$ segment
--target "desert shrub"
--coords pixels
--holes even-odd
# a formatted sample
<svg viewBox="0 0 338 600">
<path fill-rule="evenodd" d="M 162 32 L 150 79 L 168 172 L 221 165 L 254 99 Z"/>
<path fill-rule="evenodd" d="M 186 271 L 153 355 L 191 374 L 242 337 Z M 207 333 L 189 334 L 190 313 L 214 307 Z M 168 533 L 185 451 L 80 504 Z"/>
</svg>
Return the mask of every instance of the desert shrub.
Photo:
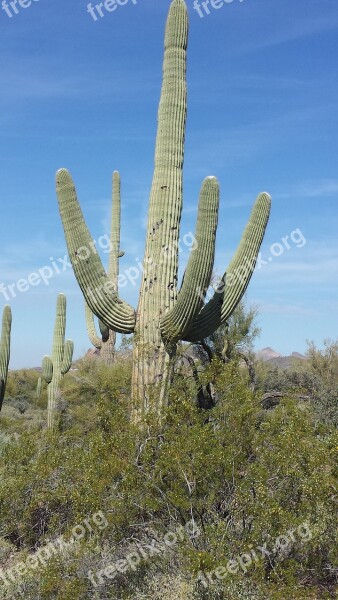
<svg viewBox="0 0 338 600">
<path fill-rule="evenodd" d="M 141 430 L 131 426 L 128 413 L 129 365 L 125 362 L 115 368 L 114 377 L 98 364 L 82 367 L 66 380 L 62 392 L 68 404 L 69 424 L 62 432 L 33 431 L 6 438 L 0 454 L 0 538 L 15 546 L 18 557 L 34 552 L 59 536 L 70 539 L 74 526 L 100 510 L 108 520 L 106 526 L 85 536 L 70 556 L 56 556 L 32 578 L 30 573 L 23 580 L 24 596 L 29 599 L 144 598 L 258 599 L 281 600 L 288 597 L 297 600 L 317 598 L 320 585 L 325 599 L 333 596 L 335 555 L 336 469 L 337 434 L 317 420 L 311 404 L 300 403 L 294 398 L 285 398 L 273 411 L 261 411 L 260 392 L 252 393 L 236 361 L 226 364 L 215 359 L 202 376 L 215 382 L 219 402 L 213 410 L 201 410 L 195 403 L 194 381 L 180 375 L 171 388 L 169 405 L 161 420 L 150 414 Z M 182 538 L 166 552 L 143 561 L 137 568 L 94 587 L 88 578 L 88 570 L 95 572 L 126 556 L 139 545 L 145 547 L 153 539 L 162 540 L 168 531 L 175 531 L 193 520 L 200 535 Z M 258 557 L 247 566 L 205 587 L 202 579 L 219 567 L 255 549 Z M 258 548 L 265 545 L 270 554 L 259 553 Z M 280 543 L 287 534 L 287 546 Z"/>
</svg>

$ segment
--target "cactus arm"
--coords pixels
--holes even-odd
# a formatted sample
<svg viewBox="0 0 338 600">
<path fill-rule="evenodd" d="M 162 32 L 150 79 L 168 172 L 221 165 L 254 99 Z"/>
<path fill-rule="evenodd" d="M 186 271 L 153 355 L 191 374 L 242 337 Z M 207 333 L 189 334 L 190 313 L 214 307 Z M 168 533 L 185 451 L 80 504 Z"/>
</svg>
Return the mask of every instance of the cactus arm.
<svg viewBox="0 0 338 600">
<path fill-rule="evenodd" d="M 47 355 L 43 357 L 42 366 L 42 379 L 48 384 L 52 381 L 53 375 L 53 363 L 51 359 L 48 355 Z"/>
<path fill-rule="evenodd" d="M 66 298 L 64 294 L 59 294 L 57 299 L 56 316 L 54 330 L 53 342 L 52 351 L 52 359 L 54 371 L 59 371 L 61 367 L 63 361 L 64 351 L 65 335 L 66 321 Z"/>
<path fill-rule="evenodd" d="M 261 193 L 255 203 L 248 223 L 245 229 L 240 243 L 227 271 L 223 276 L 221 284 L 217 288 L 213 297 L 202 309 L 200 313 L 194 321 L 190 330 L 183 338 L 188 342 L 197 342 L 211 335 L 221 324 L 225 323 L 240 301 L 246 290 L 254 270 L 258 254 L 264 235 L 271 209 L 271 197 L 266 193 Z"/>
<path fill-rule="evenodd" d="M 85 316 L 87 333 L 90 340 L 93 346 L 99 350 L 100 350 L 102 346 L 102 342 L 101 338 L 97 335 L 94 319 L 94 315 L 89 307 L 85 301 Z"/>
<path fill-rule="evenodd" d="M 73 357 L 74 345 L 72 340 L 67 340 L 64 345 L 63 362 L 62 360 L 61 370 L 61 374 L 64 375 L 68 372 L 71 366 Z"/>
<path fill-rule="evenodd" d="M 109 338 L 110 332 L 109 328 L 99 319 L 99 327 L 102 339 L 102 342 L 107 342 Z M 114 331 L 113 333 L 115 333 Z"/>
<path fill-rule="evenodd" d="M 77 198 L 74 184 L 70 175 L 66 169 L 60 169 L 56 175 L 56 185 L 60 214 L 62 219 L 69 255 L 74 271 L 77 280 L 87 303 L 92 312 L 97 316 L 110 328 L 119 333 L 133 333 L 135 324 L 135 312 L 132 307 L 119 299 L 113 283 L 108 277 L 105 272 L 83 217 Z"/>
<path fill-rule="evenodd" d="M 112 216 L 111 220 L 110 249 L 109 255 L 108 276 L 116 287 L 116 293 L 118 290 L 119 260 L 117 260 L 125 254 L 120 251 L 120 241 L 121 219 L 121 183 L 120 176 L 118 171 L 114 171 L 112 179 Z"/>
<path fill-rule="evenodd" d="M 119 258 L 124 256 L 124 252 L 120 251 L 121 206 L 121 185 L 119 171 L 114 171 L 112 181 L 112 211 L 109 258 L 108 272 L 108 276 L 112 283 L 112 288 L 116 293 L 118 290 Z M 103 321 L 99 318 L 99 326 L 101 337 L 97 336 L 93 313 L 85 301 L 85 307 L 86 325 L 89 338 L 91 342 L 100 352 L 100 356 L 106 361 L 113 362 L 115 351 L 116 334 L 106 326 Z M 104 347 L 107 342 L 110 346 L 109 351 Z"/>
<path fill-rule="evenodd" d="M 173 309 L 162 318 L 161 325 L 162 338 L 169 343 L 176 343 L 188 333 L 194 320 L 198 315 L 204 303 L 204 298 L 210 282 L 214 262 L 216 233 L 218 221 L 219 199 L 219 185 L 217 179 L 209 176 L 203 183 L 200 196 L 195 237 L 195 246 L 192 250 L 177 301 Z"/>
<path fill-rule="evenodd" d="M 11 333 L 12 315 L 10 307 L 7 305 L 3 309 L 2 326 L 0 344 L 0 412 L 3 404 L 8 372 L 8 366 L 10 358 L 10 339 Z"/>
</svg>

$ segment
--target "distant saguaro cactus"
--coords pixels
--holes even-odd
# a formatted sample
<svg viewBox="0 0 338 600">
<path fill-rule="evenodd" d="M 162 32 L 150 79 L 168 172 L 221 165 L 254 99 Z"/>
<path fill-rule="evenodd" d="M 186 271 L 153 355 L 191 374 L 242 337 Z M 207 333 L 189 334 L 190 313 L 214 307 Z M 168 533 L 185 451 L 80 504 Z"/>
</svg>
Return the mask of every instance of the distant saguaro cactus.
<svg viewBox="0 0 338 600">
<path fill-rule="evenodd" d="M 63 294 L 59 294 L 57 300 L 56 315 L 52 351 L 51 359 L 48 355 L 44 356 L 42 364 L 42 378 L 48 385 L 48 397 L 47 420 L 47 427 L 52 430 L 55 426 L 56 406 L 57 396 L 59 389 L 60 383 L 63 377 L 69 370 L 71 366 L 74 346 L 71 340 L 65 341 L 66 315 L 66 298 Z"/>
<path fill-rule="evenodd" d="M 114 171 L 112 185 L 112 204 L 111 227 L 110 238 L 109 261 L 107 274 L 112 284 L 112 291 L 118 292 L 119 258 L 124 256 L 124 252 L 120 250 L 120 234 L 121 212 L 121 185 L 119 171 Z M 105 364 L 110 365 L 114 363 L 115 353 L 116 333 L 99 320 L 100 336 L 96 331 L 93 312 L 85 301 L 85 313 L 87 332 L 90 340 L 94 347 L 100 351 L 100 358 Z"/>
<path fill-rule="evenodd" d="M 11 308 L 7 305 L 3 309 L 2 324 L 1 336 L 0 343 L 0 412 L 3 404 L 8 372 L 8 366 L 10 358 L 10 342 L 12 317 Z"/>
<path fill-rule="evenodd" d="M 42 377 L 39 377 L 38 379 L 36 391 L 36 397 L 38 401 L 41 397 L 42 387 Z"/>
<path fill-rule="evenodd" d="M 93 242 L 83 217 L 72 178 L 66 169 L 59 170 L 55 178 L 60 211 L 69 253 L 75 275 L 89 307 L 108 328 L 121 333 L 134 333 L 132 397 L 135 419 L 152 408 L 160 412 L 168 397 L 168 390 L 172 377 L 177 342 L 181 340 L 197 342 L 210 335 L 227 320 L 243 296 L 252 275 L 269 217 L 271 201 L 269 194 L 263 193 L 258 196 L 240 244 L 213 298 L 205 304 L 206 291 L 212 275 L 219 204 L 219 185 L 216 177 L 208 177 L 203 183 L 200 195 L 194 249 L 191 254 L 180 290 L 178 290 L 178 259 L 183 190 L 183 166 L 187 103 L 186 80 L 186 55 L 188 36 L 188 16 L 185 0 L 172 0 L 166 27 L 162 93 L 159 105 L 154 174 L 150 196 L 147 233 L 141 286 L 137 311 L 118 298 L 117 290 L 113 290 L 97 253 L 91 253 L 87 261 L 77 261 L 77 251 L 82 247 L 91 248 Z"/>
</svg>

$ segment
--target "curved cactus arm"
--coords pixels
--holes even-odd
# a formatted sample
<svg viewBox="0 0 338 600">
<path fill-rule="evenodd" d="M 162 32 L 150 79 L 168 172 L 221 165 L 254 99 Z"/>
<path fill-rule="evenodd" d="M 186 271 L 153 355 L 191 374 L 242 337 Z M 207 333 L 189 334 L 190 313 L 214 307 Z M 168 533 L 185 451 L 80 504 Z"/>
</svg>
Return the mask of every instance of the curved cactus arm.
<svg viewBox="0 0 338 600">
<path fill-rule="evenodd" d="M 8 366 L 10 358 L 10 341 L 12 318 L 11 308 L 7 304 L 3 311 L 2 324 L 0 344 L 0 410 L 1 410 L 4 398 L 8 372 Z"/>
<path fill-rule="evenodd" d="M 102 347 L 102 342 L 101 338 L 97 335 L 94 319 L 94 315 L 89 307 L 85 301 L 85 313 L 86 327 L 88 335 L 89 338 L 94 347 L 98 349 L 99 351 Z"/>
<path fill-rule="evenodd" d="M 213 268 L 215 251 L 216 232 L 218 220 L 219 200 L 219 185 L 216 177 L 208 177 L 203 183 L 200 196 L 195 237 L 195 246 L 192 250 L 177 301 L 173 309 L 161 319 L 161 330 L 163 339 L 168 343 L 175 343 L 189 331 L 194 320 L 198 315 L 203 305 L 206 292 L 209 286 Z"/>
<path fill-rule="evenodd" d="M 107 342 L 109 338 L 110 332 L 111 330 L 99 319 L 98 324 L 99 322 L 99 327 L 102 339 L 102 342 Z"/>
<path fill-rule="evenodd" d="M 42 378 L 47 384 L 51 383 L 53 376 L 53 363 L 51 359 L 48 355 L 43 356 L 42 365 Z"/>
<path fill-rule="evenodd" d="M 126 303 L 120 300 L 112 282 L 105 272 L 86 224 L 77 198 L 75 187 L 69 172 L 65 169 L 60 169 L 56 175 L 56 185 L 60 214 L 62 219 L 69 255 L 75 275 L 86 301 L 93 313 L 97 316 L 110 328 L 119 333 L 133 333 L 135 324 L 135 310 Z"/>
<path fill-rule="evenodd" d="M 190 330 L 184 337 L 185 341 L 197 342 L 211 335 L 221 324 L 225 323 L 240 301 L 246 290 L 254 270 L 259 250 L 263 239 L 271 208 L 271 197 L 266 193 L 261 193 L 255 203 L 248 223 L 245 229 L 240 243 L 227 271 L 223 276 L 221 283 L 217 288 L 213 297 L 202 309 L 200 313 L 194 321 Z"/>
<path fill-rule="evenodd" d="M 71 366 L 73 357 L 74 345 L 72 340 L 67 340 L 64 345 L 64 349 L 63 360 L 61 366 L 61 374 L 64 375 L 68 372 Z"/>
</svg>

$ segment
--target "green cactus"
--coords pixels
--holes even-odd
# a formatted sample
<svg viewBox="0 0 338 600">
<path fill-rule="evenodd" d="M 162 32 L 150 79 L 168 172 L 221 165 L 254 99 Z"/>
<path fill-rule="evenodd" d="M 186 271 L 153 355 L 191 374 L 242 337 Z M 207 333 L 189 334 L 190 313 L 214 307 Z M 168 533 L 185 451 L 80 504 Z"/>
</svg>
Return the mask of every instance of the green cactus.
<svg viewBox="0 0 338 600">
<path fill-rule="evenodd" d="M 8 371 L 8 366 L 10 358 L 10 341 L 11 331 L 12 317 L 11 308 L 7 305 L 3 309 L 2 326 L 0 344 L 0 411 L 1 411 L 5 393 Z"/>
<path fill-rule="evenodd" d="M 38 379 L 36 391 L 36 397 L 38 401 L 41 397 L 42 389 L 42 379 L 40 376 Z"/>
<path fill-rule="evenodd" d="M 120 232 L 121 210 L 121 186 L 119 173 L 116 170 L 113 174 L 112 187 L 112 211 L 109 258 L 108 270 L 107 274 L 116 292 L 118 288 L 119 262 L 119 258 L 124 256 L 124 252 L 120 250 Z M 115 355 L 116 332 L 108 328 L 99 320 L 100 335 L 97 334 L 95 325 L 93 312 L 85 301 L 85 313 L 87 332 L 90 340 L 94 347 L 100 351 L 100 358 L 105 364 L 110 365 L 114 363 Z"/>
<path fill-rule="evenodd" d="M 55 428 L 56 406 L 60 383 L 63 377 L 69 370 L 71 366 L 74 346 L 71 340 L 65 341 L 66 315 L 66 298 L 63 294 L 59 294 L 57 300 L 55 324 L 51 359 L 47 354 L 43 359 L 42 364 L 42 380 L 48 384 L 48 398 L 47 421 L 47 425 L 49 429 Z"/>
<path fill-rule="evenodd" d="M 212 334 L 231 314 L 244 294 L 251 277 L 263 238 L 270 212 L 271 200 L 269 194 L 263 193 L 258 196 L 241 242 L 213 298 L 206 304 L 205 299 L 213 268 L 219 200 L 219 186 L 216 178 L 208 177 L 202 185 L 198 211 L 195 248 L 192 252 L 180 290 L 178 290 L 178 251 L 183 191 L 182 177 L 187 104 L 186 79 L 186 55 L 188 35 L 188 16 L 185 0 L 172 0 L 166 27 L 162 92 L 159 106 L 154 173 L 150 197 L 147 234 L 141 286 L 137 312 L 119 298 L 117 289 L 109 282 L 97 253 L 92 253 L 86 262 L 77 260 L 77 250 L 82 246 L 90 249 L 93 243 L 78 202 L 73 181 L 66 168 L 59 170 L 55 178 L 60 211 L 69 253 L 76 277 L 91 310 L 112 330 L 122 333 L 134 333 L 132 397 L 136 417 L 152 408 L 161 411 L 161 407 L 167 400 L 167 394 L 171 379 L 177 344 L 180 340 L 198 341 Z"/>
</svg>

